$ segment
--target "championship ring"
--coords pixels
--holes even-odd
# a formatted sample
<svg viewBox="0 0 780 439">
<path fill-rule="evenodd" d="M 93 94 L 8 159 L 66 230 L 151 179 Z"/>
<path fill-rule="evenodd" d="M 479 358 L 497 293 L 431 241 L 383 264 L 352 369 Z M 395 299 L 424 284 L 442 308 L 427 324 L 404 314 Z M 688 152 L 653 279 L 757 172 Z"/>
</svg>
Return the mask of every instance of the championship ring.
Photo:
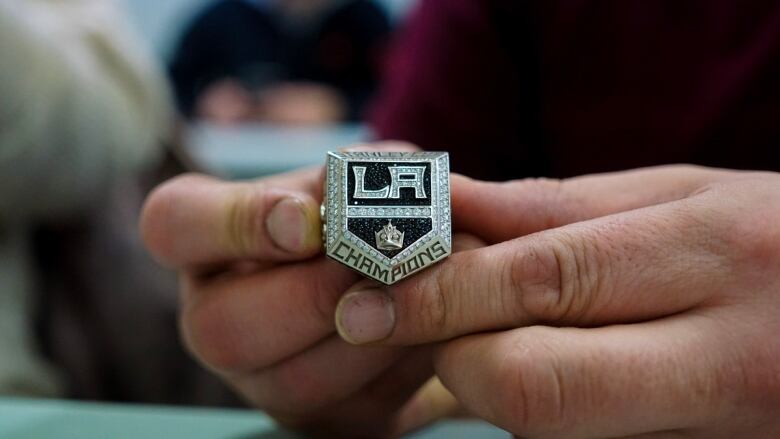
<svg viewBox="0 0 780 439">
<path fill-rule="evenodd" d="M 327 158 L 325 195 L 322 207 L 323 237 L 326 253 L 329 257 L 367 276 L 388 285 L 405 278 L 451 255 L 451 228 L 448 154 L 443 152 L 329 152 Z"/>
</svg>

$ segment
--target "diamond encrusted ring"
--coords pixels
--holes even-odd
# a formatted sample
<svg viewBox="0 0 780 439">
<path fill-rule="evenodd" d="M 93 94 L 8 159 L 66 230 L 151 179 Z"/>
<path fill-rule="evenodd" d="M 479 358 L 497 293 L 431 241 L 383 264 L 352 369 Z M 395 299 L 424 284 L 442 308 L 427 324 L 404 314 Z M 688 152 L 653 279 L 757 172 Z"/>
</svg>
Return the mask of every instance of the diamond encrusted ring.
<svg viewBox="0 0 780 439">
<path fill-rule="evenodd" d="M 327 158 L 325 194 L 321 212 L 323 219 L 323 237 L 326 253 L 329 257 L 369 277 L 389 285 L 409 276 L 451 255 L 451 230 L 448 153 L 441 152 L 329 152 Z"/>
</svg>

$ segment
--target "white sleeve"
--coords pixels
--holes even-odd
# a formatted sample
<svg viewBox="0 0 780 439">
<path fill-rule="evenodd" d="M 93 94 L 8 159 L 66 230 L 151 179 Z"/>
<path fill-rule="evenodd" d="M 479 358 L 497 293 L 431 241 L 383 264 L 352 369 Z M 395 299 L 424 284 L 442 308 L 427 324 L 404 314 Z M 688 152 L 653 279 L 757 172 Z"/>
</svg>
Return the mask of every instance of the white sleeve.
<svg viewBox="0 0 780 439">
<path fill-rule="evenodd" d="M 89 203 L 115 178 L 152 164 L 160 155 L 160 143 L 168 134 L 172 121 L 169 93 L 159 69 L 136 42 L 115 3 L 108 0 L 0 0 L 0 218 L 23 218 L 69 211 Z"/>
</svg>

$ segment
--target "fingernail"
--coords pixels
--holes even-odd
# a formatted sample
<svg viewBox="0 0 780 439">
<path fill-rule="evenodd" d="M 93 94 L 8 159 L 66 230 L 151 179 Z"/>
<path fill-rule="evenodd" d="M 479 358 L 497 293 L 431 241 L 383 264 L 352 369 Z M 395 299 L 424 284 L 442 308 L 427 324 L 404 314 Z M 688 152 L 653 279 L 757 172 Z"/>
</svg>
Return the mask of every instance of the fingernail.
<svg viewBox="0 0 780 439">
<path fill-rule="evenodd" d="M 306 247 L 310 227 L 307 214 L 303 202 L 295 197 L 288 197 L 276 203 L 271 210 L 266 219 L 266 227 L 270 237 L 277 246 L 287 251 L 297 253 L 304 251 Z"/>
<path fill-rule="evenodd" d="M 392 299 L 383 291 L 375 289 L 370 289 L 350 293 L 344 296 L 340 301 L 336 311 L 336 326 L 341 337 L 346 341 L 353 344 L 362 344 L 380 341 L 390 336 L 394 328 L 395 322 L 395 314 Z"/>
</svg>

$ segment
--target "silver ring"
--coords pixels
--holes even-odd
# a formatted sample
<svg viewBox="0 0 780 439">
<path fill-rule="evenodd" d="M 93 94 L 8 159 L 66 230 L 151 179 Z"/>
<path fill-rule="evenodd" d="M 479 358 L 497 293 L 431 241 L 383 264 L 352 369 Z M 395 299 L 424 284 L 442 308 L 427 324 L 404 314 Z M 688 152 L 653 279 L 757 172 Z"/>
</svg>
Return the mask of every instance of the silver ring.
<svg viewBox="0 0 780 439">
<path fill-rule="evenodd" d="M 418 272 L 451 255 L 451 222 L 449 180 L 449 158 L 447 152 L 328 152 L 327 160 L 325 194 L 321 211 L 323 222 L 323 237 L 326 254 L 331 258 L 371 278 L 389 285 Z"/>
</svg>

